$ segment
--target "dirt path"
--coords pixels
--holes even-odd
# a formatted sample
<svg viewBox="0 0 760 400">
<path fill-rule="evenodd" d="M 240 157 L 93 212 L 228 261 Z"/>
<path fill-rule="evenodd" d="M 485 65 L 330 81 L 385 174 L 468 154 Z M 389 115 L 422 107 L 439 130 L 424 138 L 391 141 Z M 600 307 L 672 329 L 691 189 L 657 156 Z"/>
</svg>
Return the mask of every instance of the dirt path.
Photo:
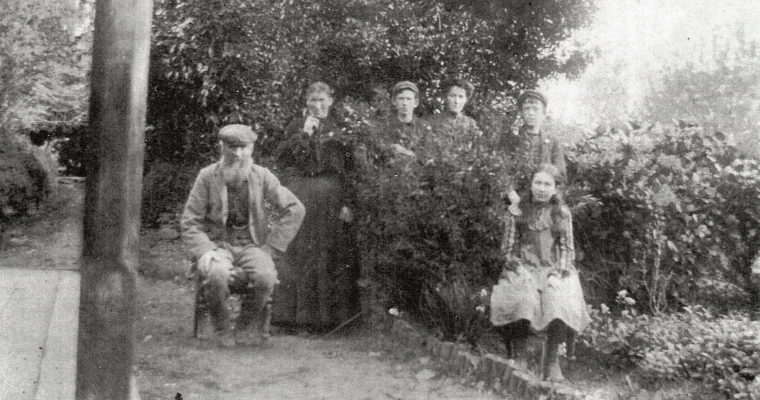
<svg viewBox="0 0 760 400">
<path fill-rule="evenodd" d="M 418 350 L 400 347 L 393 338 L 377 333 L 355 332 L 347 336 L 327 338 L 304 334 L 274 334 L 271 348 L 247 348 L 221 349 L 210 343 L 191 338 L 192 292 L 186 285 L 168 281 L 143 281 L 140 287 L 140 316 L 137 353 L 138 379 L 143 399 L 166 399 L 171 398 L 194 399 L 495 399 L 499 397 L 465 385 L 458 379 L 438 375 L 431 366 L 432 361 Z"/>
<path fill-rule="evenodd" d="M 270 349 L 250 348 L 222 349 L 212 344 L 192 338 L 192 287 L 184 277 L 185 265 L 179 241 L 159 240 L 156 232 L 148 231 L 143 234 L 138 295 L 138 319 L 136 325 L 135 369 L 142 399 L 484 399 L 502 398 L 474 387 L 458 377 L 448 377 L 436 373 L 431 360 L 419 349 L 409 348 L 380 332 L 356 332 L 328 338 L 302 333 L 289 334 L 275 333 Z M 64 185 L 62 207 L 49 216 L 32 217 L 7 229 L 4 236 L 0 267 L 23 267 L 51 269 L 76 269 L 81 251 L 81 226 L 82 184 Z"/>
</svg>

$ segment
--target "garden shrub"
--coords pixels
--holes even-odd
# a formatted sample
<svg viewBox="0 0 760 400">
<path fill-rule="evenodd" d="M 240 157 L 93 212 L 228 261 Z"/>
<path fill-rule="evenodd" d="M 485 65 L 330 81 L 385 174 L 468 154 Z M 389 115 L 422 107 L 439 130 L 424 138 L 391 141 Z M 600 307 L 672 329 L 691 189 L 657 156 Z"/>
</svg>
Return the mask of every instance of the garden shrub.
<svg viewBox="0 0 760 400">
<path fill-rule="evenodd" d="M 354 132 L 358 147 L 364 149 L 362 168 L 355 177 L 357 197 L 358 233 L 364 272 L 361 287 L 370 288 L 375 297 L 375 313 L 394 307 L 408 312 L 427 322 L 446 339 L 474 342 L 486 326 L 482 309 L 476 310 L 483 302 L 479 295 L 483 288 L 491 288 L 500 272 L 502 257 L 499 253 L 499 244 L 504 231 L 500 221 L 506 207 L 502 197 L 504 162 L 493 144 L 498 139 L 489 132 L 477 137 L 461 137 L 439 157 L 415 160 L 393 156 L 377 138 L 382 137 L 369 122 L 381 111 L 363 104 L 350 104 L 347 125 Z"/>
<path fill-rule="evenodd" d="M 484 288 L 479 292 L 473 292 L 471 283 L 461 277 L 455 277 L 450 280 L 443 280 L 436 283 L 434 287 L 425 287 L 423 291 L 420 311 L 426 319 L 429 326 L 435 327 L 438 336 L 450 340 L 469 343 L 475 347 L 483 333 L 491 328 L 491 324 L 487 314 L 490 295 L 488 290 Z"/>
<path fill-rule="evenodd" d="M 84 160 L 85 156 L 84 152 L 85 148 L 84 146 L 89 127 L 86 125 L 80 125 L 71 127 L 64 126 L 58 127 L 51 132 L 49 140 L 53 143 L 53 147 L 57 153 L 59 166 L 62 171 L 61 173 L 66 176 L 73 176 L 84 177 L 86 174 L 86 166 Z"/>
<path fill-rule="evenodd" d="M 185 202 L 196 177 L 201 167 L 194 165 L 178 165 L 171 163 L 154 163 L 143 179 L 142 219 L 146 225 L 155 227 L 165 225 L 177 225 Z"/>
<path fill-rule="evenodd" d="M 26 143 L 21 139 L 14 139 L 0 133 L 0 208 L 0 219 L 17 214 L 21 215 L 42 205 L 47 199 L 50 192 L 54 171 L 48 171 L 40 160 L 36 157 L 30 144 Z"/>
<path fill-rule="evenodd" d="M 750 294 L 755 308 L 759 305 L 757 287 L 751 277 L 751 265 L 760 247 L 760 170 L 755 160 L 737 158 L 737 150 L 722 133 L 708 131 L 699 127 L 682 125 L 665 128 L 654 126 L 627 133 L 623 132 L 602 134 L 581 142 L 569 152 L 575 185 L 600 201 L 598 205 L 577 213 L 575 221 L 576 242 L 583 259 L 581 263 L 592 293 L 601 292 L 600 301 L 610 301 L 610 295 L 622 288 L 627 289 L 639 304 L 652 311 L 675 309 L 693 302 L 698 291 L 697 282 L 704 277 L 729 281 L 738 284 Z"/>
<path fill-rule="evenodd" d="M 617 299 L 622 311 L 614 314 L 603 303 L 600 309 L 591 309 L 591 323 L 580 338 L 586 346 L 602 353 L 614 356 L 619 361 L 637 366 L 645 377 L 664 380 L 687 379 L 701 381 L 722 391 L 733 398 L 760 398 L 760 388 L 756 378 L 760 373 L 760 321 L 753 321 L 745 314 L 735 312 L 727 315 L 717 316 L 700 306 L 686 307 L 679 313 L 650 315 L 637 313 L 633 307 L 635 302 L 622 290 Z"/>
</svg>

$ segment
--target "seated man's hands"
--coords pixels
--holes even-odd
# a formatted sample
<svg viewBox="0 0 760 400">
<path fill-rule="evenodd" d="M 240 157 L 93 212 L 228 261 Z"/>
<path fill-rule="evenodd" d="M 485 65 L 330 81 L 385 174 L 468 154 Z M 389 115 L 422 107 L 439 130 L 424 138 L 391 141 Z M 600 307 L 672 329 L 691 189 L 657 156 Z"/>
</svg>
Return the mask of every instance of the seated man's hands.
<svg viewBox="0 0 760 400">
<path fill-rule="evenodd" d="M 199 273 L 203 276 L 207 276 L 210 270 L 210 265 L 212 259 L 217 261 L 222 260 L 218 253 L 214 250 L 210 250 L 205 253 L 198 259 L 197 266 Z"/>
</svg>

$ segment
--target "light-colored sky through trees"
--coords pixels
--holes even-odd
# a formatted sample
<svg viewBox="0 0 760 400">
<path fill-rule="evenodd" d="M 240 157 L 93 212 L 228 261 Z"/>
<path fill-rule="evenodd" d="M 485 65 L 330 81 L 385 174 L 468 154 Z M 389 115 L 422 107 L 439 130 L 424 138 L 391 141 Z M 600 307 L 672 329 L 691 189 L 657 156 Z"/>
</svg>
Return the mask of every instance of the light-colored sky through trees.
<svg viewBox="0 0 760 400">
<path fill-rule="evenodd" d="M 760 40 L 760 0 L 599 0 L 599 10 L 590 28 L 577 34 L 574 39 L 586 46 L 598 49 L 596 60 L 579 79 L 569 82 L 565 80 L 543 82 L 542 87 L 551 97 L 550 114 L 560 121 L 592 127 L 614 113 L 619 118 L 640 116 L 643 97 L 657 84 L 659 75 L 693 62 L 696 68 L 711 68 L 713 51 L 716 47 L 737 46 L 737 29 L 743 29 L 747 41 Z"/>
</svg>

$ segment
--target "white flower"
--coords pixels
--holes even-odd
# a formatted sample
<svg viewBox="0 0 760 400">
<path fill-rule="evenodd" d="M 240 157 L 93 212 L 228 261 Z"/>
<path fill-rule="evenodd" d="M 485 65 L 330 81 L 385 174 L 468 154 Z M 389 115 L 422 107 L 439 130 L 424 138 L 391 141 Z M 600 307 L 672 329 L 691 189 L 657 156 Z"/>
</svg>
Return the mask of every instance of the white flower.
<svg viewBox="0 0 760 400">
<path fill-rule="evenodd" d="M 476 307 L 476 311 L 480 312 L 481 313 L 485 313 L 485 307 L 484 305 L 480 305 Z"/>
<path fill-rule="evenodd" d="M 389 311 L 388 311 L 390 315 L 397 317 L 401 314 L 400 313 L 398 309 L 394 307 L 394 308 L 389 309 Z"/>
<path fill-rule="evenodd" d="M 480 292 L 480 297 L 484 299 L 488 297 L 489 294 L 487 289 L 486 288 L 482 288 Z"/>
</svg>

